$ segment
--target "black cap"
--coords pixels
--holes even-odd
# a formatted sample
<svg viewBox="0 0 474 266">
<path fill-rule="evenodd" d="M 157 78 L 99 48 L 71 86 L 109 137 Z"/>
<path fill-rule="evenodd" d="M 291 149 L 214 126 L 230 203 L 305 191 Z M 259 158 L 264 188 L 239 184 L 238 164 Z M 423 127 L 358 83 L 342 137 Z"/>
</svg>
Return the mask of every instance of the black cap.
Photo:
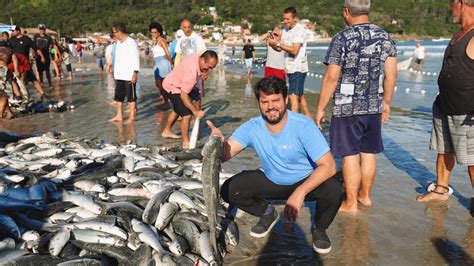
<svg viewBox="0 0 474 266">
<path fill-rule="evenodd" d="M 46 28 L 45 24 L 39 24 L 38 27 L 38 29 L 43 30 L 47 29 Z"/>
<path fill-rule="evenodd" d="M 12 29 L 15 31 L 21 31 L 21 27 L 17 25 L 18 26 L 16 26 Z"/>
</svg>

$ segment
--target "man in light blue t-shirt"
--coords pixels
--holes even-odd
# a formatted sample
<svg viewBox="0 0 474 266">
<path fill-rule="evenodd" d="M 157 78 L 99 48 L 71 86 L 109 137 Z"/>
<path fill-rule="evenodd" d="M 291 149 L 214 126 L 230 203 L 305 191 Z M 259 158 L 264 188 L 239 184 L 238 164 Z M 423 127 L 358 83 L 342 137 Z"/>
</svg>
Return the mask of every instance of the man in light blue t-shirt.
<svg viewBox="0 0 474 266">
<path fill-rule="evenodd" d="M 299 215 L 303 204 L 305 200 L 316 200 L 315 227 L 313 231 L 313 247 L 317 253 L 328 253 L 331 249 L 331 243 L 325 231 L 335 218 L 342 201 L 342 183 L 333 177 L 336 173 L 336 165 L 327 143 L 322 134 L 312 120 L 302 115 L 286 110 L 288 88 L 284 81 L 275 77 L 260 79 L 255 88 L 255 93 L 262 115 L 254 118 L 241 125 L 224 144 L 223 161 L 227 161 L 247 147 L 254 149 L 261 161 L 262 167 L 258 170 L 244 171 L 230 178 L 221 187 L 221 196 L 228 203 L 253 215 L 260 217 L 259 221 L 251 230 L 250 235 L 256 237 L 263 237 L 267 235 L 279 219 L 279 215 L 271 205 L 267 204 L 266 200 L 286 200 L 285 215 L 287 221 L 293 223 Z M 218 135 L 224 138 L 221 131 L 208 121 L 213 135 Z"/>
</svg>

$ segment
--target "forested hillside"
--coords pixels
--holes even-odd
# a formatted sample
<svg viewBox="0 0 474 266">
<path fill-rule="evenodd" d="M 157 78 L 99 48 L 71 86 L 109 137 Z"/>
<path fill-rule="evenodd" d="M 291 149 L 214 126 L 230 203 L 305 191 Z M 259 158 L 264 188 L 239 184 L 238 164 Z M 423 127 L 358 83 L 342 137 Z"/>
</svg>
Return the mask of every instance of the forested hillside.
<svg viewBox="0 0 474 266">
<path fill-rule="evenodd" d="M 9 23 L 11 17 L 14 23 L 26 27 L 36 27 L 38 23 L 44 23 L 53 30 L 59 30 L 62 34 L 75 35 L 89 31 L 108 31 L 112 23 L 120 21 L 126 23 L 130 31 L 147 33 L 147 24 L 154 19 L 164 25 L 166 30 L 171 31 L 177 29 L 182 18 L 187 17 L 199 24 L 220 24 L 224 21 L 231 21 L 238 24 L 245 19 L 253 24 L 252 32 L 262 33 L 281 21 L 282 12 L 287 6 L 292 5 L 298 9 L 300 18 L 306 18 L 317 23 L 317 30 L 323 30 L 332 35 L 344 27 L 341 16 L 344 0 L 199 0 L 51 0 L 0 0 L 2 7 L 0 14 L 0 22 Z M 449 9 L 449 0 L 373 0 L 372 5 L 371 20 L 392 33 L 426 36 L 449 36 L 458 26 L 452 25 Z M 216 6 L 219 17 L 214 21 L 207 8 L 211 6 Z M 398 20 L 398 25 L 389 25 L 390 18 Z"/>
</svg>

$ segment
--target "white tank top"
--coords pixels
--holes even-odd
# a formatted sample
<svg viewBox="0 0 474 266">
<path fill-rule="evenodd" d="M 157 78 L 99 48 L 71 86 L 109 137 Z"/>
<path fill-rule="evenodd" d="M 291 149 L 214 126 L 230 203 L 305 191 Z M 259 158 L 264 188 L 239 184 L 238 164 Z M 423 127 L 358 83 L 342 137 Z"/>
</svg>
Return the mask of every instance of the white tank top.
<svg viewBox="0 0 474 266">
<path fill-rule="evenodd" d="M 165 56 L 165 52 L 163 48 L 158 44 L 157 44 L 152 48 L 153 56 L 154 58 L 158 57 Z"/>
</svg>

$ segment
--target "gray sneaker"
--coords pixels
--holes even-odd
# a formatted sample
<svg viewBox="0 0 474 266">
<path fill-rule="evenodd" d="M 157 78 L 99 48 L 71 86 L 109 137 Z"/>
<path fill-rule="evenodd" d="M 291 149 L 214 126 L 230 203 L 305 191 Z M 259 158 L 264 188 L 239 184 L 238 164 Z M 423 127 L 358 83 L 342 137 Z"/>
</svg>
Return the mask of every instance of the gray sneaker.
<svg viewBox="0 0 474 266">
<path fill-rule="evenodd" d="M 312 233 L 313 237 L 313 248 L 317 253 L 322 254 L 326 254 L 330 252 L 331 250 L 331 243 L 329 238 L 327 235 L 325 230 L 322 230 L 314 229 Z"/>
<path fill-rule="evenodd" d="M 279 220 L 279 216 L 278 212 L 274 209 L 273 208 L 273 212 L 270 214 L 262 216 L 259 220 L 256 225 L 251 228 L 250 235 L 257 238 L 265 237 L 271 230 L 278 221 Z"/>
</svg>

